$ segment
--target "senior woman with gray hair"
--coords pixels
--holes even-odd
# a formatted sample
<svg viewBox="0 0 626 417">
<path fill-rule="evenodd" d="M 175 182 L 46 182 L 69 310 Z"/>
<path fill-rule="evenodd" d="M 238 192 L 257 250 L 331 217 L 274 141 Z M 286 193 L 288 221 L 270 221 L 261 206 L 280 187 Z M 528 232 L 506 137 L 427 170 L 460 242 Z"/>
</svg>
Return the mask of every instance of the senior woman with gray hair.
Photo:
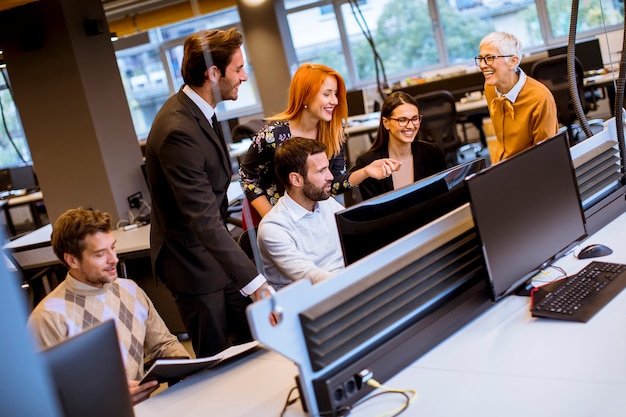
<svg viewBox="0 0 626 417">
<path fill-rule="evenodd" d="M 558 132 L 557 108 L 553 95 L 544 84 L 526 75 L 519 65 L 521 61 L 521 42 L 513 35 L 506 32 L 493 32 L 483 38 L 479 46 L 479 55 L 474 59 L 485 78 L 484 91 L 489 107 L 489 111 L 497 138 L 492 162 L 497 163 L 554 135 Z"/>
</svg>

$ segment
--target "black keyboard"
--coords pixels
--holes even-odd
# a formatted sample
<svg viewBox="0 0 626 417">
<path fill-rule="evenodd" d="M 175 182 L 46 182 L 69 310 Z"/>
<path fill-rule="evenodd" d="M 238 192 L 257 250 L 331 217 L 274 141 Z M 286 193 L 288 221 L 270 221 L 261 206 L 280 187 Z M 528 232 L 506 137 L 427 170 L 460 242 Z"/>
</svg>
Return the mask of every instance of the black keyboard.
<svg viewBox="0 0 626 417">
<path fill-rule="evenodd" d="M 533 306 L 530 311 L 534 317 L 542 317 L 573 321 L 586 322 L 592 317 L 626 287 L 626 265 L 613 263 L 593 261 L 578 273 L 555 283 L 540 287 L 533 296 Z"/>
</svg>

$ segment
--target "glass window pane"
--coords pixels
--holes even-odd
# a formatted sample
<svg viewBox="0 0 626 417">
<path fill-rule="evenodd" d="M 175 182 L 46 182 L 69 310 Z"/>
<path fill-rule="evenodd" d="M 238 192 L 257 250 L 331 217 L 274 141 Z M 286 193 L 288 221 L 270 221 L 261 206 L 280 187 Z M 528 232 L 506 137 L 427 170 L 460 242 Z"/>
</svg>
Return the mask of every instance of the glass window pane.
<svg viewBox="0 0 626 417">
<path fill-rule="evenodd" d="M 358 2 L 358 8 L 349 3 L 343 4 L 341 9 L 350 41 L 351 50 L 358 80 L 375 79 L 376 73 L 372 49 L 362 30 L 370 33 L 373 39 L 376 50 L 384 64 L 385 72 L 388 78 L 394 74 L 410 72 L 416 68 L 437 64 L 439 60 L 427 0 L 372 0 L 365 2 Z"/>
<path fill-rule="evenodd" d="M 158 45 L 154 44 L 128 49 L 117 53 L 117 61 L 135 129 L 138 138 L 145 138 L 149 132 L 153 120 L 161 106 L 170 94 L 170 90 L 166 71 L 160 56 Z"/>
<path fill-rule="evenodd" d="M 0 78 L 0 114 L 1 119 L 0 128 L 0 169 L 8 167 L 13 167 L 32 163 L 30 152 L 22 127 L 21 120 L 10 90 L 7 85 L 8 83 L 8 76 L 5 68 L 0 68 L 1 75 Z"/>
<path fill-rule="evenodd" d="M 592 0 L 585 2 L 579 2 L 579 6 L 577 24 L 577 33 L 594 30 L 603 29 L 605 24 L 608 26 L 618 24 L 623 22 L 623 2 L 604 1 L 596 0 Z M 548 16 L 552 30 L 552 36 L 557 37 L 568 36 L 570 23 L 571 11 L 571 1 L 567 0 L 546 0 L 546 4 L 548 11 Z"/>
<path fill-rule="evenodd" d="M 200 30 L 205 30 L 223 27 L 233 26 L 238 24 L 240 20 L 236 7 L 233 7 L 216 13 L 187 20 L 160 28 L 161 34 L 164 41 L 185 37 Z"/>
<path fill-rule="evenodd" d="M 309 8 L 300 12 L 288 13 L 287 19 L 296 56 L 298 65 L 307 62 L 323 64 L 334 69 L 343 76 L 348 85 L 349 80 L 345 56 L 341 42 L 337 22 L 334 11 L 325 6 Z"/>
<path fill-rule="evenodd" d="M 470 61 L 478 52 L 480 42 L 485 35 L 494 31 L 509 31 L 521 40 L 524 49 L 543 45 L 535 1 L 529 0 L 507 2 L 504 6 L 501 1 L 489 0 L 460 0 L 450 3 L 444 0 L 437 0 L 437 4 L 442 23 L 445 43 L 448 55 L 448 61 L 452 64 Z"/>
<path fill-rule="evenodd" d="M 314 3 L 316 3 L 320 0 L 285 0 L 284 3 L 285 10 L 288 10 L 302 6 Z"/>
</svg>

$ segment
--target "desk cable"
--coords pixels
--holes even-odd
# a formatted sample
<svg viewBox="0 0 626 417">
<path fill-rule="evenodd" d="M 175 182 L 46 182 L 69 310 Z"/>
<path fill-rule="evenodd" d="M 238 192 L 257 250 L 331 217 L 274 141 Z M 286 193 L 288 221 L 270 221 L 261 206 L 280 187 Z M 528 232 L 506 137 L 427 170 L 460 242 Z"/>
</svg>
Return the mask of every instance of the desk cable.
<svg viewBox="0 0 626 417">
<path fill-rule="evenodd" d="M 408 409 L 409 405 L 417 396 L 417 391 L 410 389 L 401 389 L 386 387 L 370 377 L 366 382 L 370 386 L 377 389 L 381 389 L 382 391 L 373 394 L 357 402 L 351 406 L 329 411 L 320 411 L 319 415 L 322 417 L 327 416 L 338 416 L 345 417 L 349 416 L 350 412 L 359 406 L 373 399 L 384 395 L 395 394 L 401 395 L 404 399 L 404 403 L 399 407 L 386 413 L 381 414 L 377 417 L 394 417 L 398 416 Z M 301 398 L 298 396 L 291 398 L 294 391 L 296 391 L 298 387 L 294 386 L 290 390 L 283 408 L 279 416 L 283 417 L 288 407 L 297 402 Z"/>
</svg>

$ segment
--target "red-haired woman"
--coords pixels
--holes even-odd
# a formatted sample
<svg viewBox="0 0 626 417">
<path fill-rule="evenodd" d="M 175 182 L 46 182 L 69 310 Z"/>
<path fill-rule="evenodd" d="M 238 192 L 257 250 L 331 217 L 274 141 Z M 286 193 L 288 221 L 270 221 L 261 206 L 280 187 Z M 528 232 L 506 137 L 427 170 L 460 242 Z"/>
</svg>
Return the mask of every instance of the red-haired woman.
<svg viewBox="0 0 626 417">
<path fill-rule="evenodd" d="M 331 188 L 334 195 L 344 193 L 368 178 L 384 179 L 400 167 L 395 160 L 387 158 L 376 160 L 364 168 L 348 173 L 344 157 L 343 148 L 346 139 L 343 129 L 343 120 L 347 118 L 346 86 L 339 72 L 320 64 L 305 63 L 298 68 L 290 84 L 288 106 L 286 110 L 266 119 L 267 123 L 253 139 L 251 146 L 240 164 L 240 179 L 247 199 L 260 215 L 264 216 L 284 193 L 284 188 L 277 179 L 274 170 L 274 153 L 277 146 L 292 137 L 302 137 L 318 140 L 326 144 L 327 154 L 334 179 Z"/>
</svg>

